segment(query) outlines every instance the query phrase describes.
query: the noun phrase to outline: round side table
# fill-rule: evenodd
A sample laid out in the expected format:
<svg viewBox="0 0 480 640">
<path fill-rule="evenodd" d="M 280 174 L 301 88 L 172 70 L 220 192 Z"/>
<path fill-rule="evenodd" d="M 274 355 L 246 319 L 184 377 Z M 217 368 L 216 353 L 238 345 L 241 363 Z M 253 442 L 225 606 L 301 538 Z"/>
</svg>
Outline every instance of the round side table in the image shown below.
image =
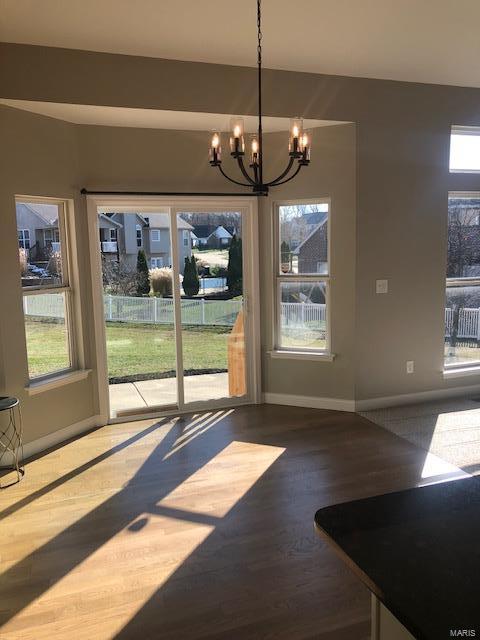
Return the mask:
<svg viewBox="0 0 480 640">
<path fill-rule="evenodd" d="M 23 448 L 23 431 L 20 404 L 18 398 L 12 397 L 0 397 L 0 413 L 8 412 L 8 416 L 5 424 L 1 423 L 0 428 L 0 469 L 8 468 L 15 472 L 17 476 L 15 480 L 7 484 L 0 483 L 0 490 L 19 482 L 25 474 Z M 8 460 L 7 464 L 3 463 Z"/>
</svg>

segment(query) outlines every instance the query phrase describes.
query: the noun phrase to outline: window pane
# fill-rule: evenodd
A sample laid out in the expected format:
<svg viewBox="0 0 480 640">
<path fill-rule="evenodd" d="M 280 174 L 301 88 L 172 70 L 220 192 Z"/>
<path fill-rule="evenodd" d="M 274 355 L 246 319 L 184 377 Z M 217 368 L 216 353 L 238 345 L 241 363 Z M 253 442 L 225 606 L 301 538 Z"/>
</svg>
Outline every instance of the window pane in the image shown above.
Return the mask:
<svg viewBox="0 0 480 640">
<path fill-rule="evenodd" d="M 445 363 L 451 365 L 471 364 L 480 362 L 480 286 L 452 287 L 447 286 L 446 296 L 445 325 Z"/>
<path fill-rule="evenodd" d="M 16 214 L 22 287 L 55 286 L 63 284 L 62 248 L 60 228 L 63 222 L 62 217 L 64 207 L 54 204 L 24 202 L 16 201 Z"/>
<path fill-rule="evenodd" d="M 286 348 L 311 349 L 322 350 L 326 349 L 326 282 L 280 282 L 280 346 Z"/>
<path fill-rule="evenodd" d="M 475 132 L 469 133 L 459 133 L 454 130 L 451 136 L 450 143 L 450 171 L 455 172 L 461 172 L 480 171 L 480 128 L 475 136 Z"/>
<path fill-rule="evenodd" d="M 328 274 L 328 204 L 318 204 L 279 206 L 280 273 L 285 274 Z"/>
<path fill-rule="evenodd" d="M 448 210 L 448 240 L 445 327 L 445 363 L 451 365 L 461 365 L 480 361 L 480 351 L 478 347 L 480 340 L 480 286 L 471 285 L 465 278 L 480 278 L 480 197 L 458 197 L 450 196 Z"/>
<path fill-rule="evenodd" d="M 71 361 L 65 307 L 67 293 L 43 293 L 34 295 L 24 296 L 23 300 L 24 308 L 29 376 L 35 378 L 67 369 L 71 366 Z"/>
</svg>

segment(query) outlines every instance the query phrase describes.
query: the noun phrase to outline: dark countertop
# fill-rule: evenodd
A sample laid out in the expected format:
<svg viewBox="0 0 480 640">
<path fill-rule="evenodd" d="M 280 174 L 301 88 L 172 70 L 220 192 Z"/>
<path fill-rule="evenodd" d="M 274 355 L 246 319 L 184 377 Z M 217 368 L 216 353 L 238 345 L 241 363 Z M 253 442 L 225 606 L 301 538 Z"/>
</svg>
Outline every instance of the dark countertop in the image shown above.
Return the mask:
<svg viewBox="0 0 480 640">
<path fill-rule="evenodd" d="M 422 487 L 331 506 L 318 510 L 314 517 L 317 531 L 328 540 L 348 565 L 409 631 L 419 640 L 440 640 L 450 637 L 450 629 L 474 629 L 480 639 L 480 476 Z"/>
</svg>

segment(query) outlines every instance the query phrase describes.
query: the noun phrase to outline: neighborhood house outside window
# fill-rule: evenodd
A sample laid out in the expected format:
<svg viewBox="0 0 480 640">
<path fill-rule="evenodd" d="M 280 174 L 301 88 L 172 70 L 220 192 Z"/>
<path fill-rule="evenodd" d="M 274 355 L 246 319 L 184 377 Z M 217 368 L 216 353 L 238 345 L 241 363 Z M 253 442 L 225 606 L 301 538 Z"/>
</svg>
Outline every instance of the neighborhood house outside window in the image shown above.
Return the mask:
<svg viewBox="0 0 480 640">
<path fill-rule="evenodd" d="M 161 257 L 157 257 L 155 258 L 151 258 L 151 268 L 160 268 L 164 266 L 163 258 Z"/>
<path fill-rule="evenodd" d="M 329 202 L 307 203 L 280 204 L 276 209 L 277 248 L 276 273 L 276 328 L 275 349 L 284 351 L 329 352 L 328 302 L 330 281 L 329 266 Z"/>
<path fill-rule="evenodd" d="M 140 248 L 142 247 L 143 243 L 142 233 L 142 229 L 141 225 L 136 225 L 136 239 L 137 247 Z"/>
<path fill-rule="evenodd" d="M 16 213 L 19 242 L 19 258 L 22 288 L 29 378 L 35 379 L 70 370 L 74 367 L 73 333 L 71 308 L 72 304 L 72 292 L 69 276 L 68 233 L 67 228 L 66 201 L 16 200 Z"/>
<path fill-rule="evenodd" d="M 189 245 L 190 237 L 190 233 L 188 230 L 184 230 L 183 233 L 183 243 L 185 247 L 188 247 Z"/>
<path fill-rule="evenodd" d="M 447 368 L 464 367 L 470 365 L 480 366 L 480 228 L 479 224 L 480 214 L 480 194 L 470 193 L 464 194 L 450 193 L 448 203 L 448 233 L 446 285 L 445 324 L 445 364 Z"/>
<path fill-rule="evenodd" d="M 161 231 L 158 229 L 153 229 L 155 230 L 151 230 L 151 240 L 154 242 L 160 242 L 161 238 Z"/>
</svg>

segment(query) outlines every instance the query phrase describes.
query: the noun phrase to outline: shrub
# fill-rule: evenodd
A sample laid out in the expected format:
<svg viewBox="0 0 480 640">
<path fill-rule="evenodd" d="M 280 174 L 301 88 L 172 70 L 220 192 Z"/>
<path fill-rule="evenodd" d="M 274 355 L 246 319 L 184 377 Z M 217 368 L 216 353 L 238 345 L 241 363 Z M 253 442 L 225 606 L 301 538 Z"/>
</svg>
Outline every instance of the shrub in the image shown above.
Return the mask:
<svg viewBox="0 0 480 640">
<path fill-rule="evenodd" d="M 53 252 L 50 257 L 47 266 L 47 270 L 50 275 L 55 276 L 61 276 L 62 271 L 62 267 L 61 256 L 60 252 Z"/>
<path fill-rule="evenodd" d="M 19 248 L 19 258 L 21 273 L 22 276 L 27 276 L 28 274 L 28 265 L 27 252 L 24 248 Z"/>
<path fill-rule="evenodd" d="M 226 278 L 228 274 L 228 271 L 226 267 L 222 265 L 215 265 L 210 268 L 210 274 L 215 277 L 217 277 Z"/>
<path fill-rule="evenodd" d="M 241 237 L 238 241 L 235 234 L 232 238 L 228 254 L 227 279 L 227 285 L 229 292 L 237 295 L 242 293 L 242 278 L 243 274 L 242 251 L 242 242 Z"/>
<path fill-rule="evenodd" d="M 200 285 L 195 257 L 192 254 L 191 258 L 185 257 L 184 277 L 183 282 L 183 288 L 186 295 L 190 297 L 197 295 L 200 289 Z"/>
<path fill-rule="evenodd" d="M 139 296 L 146 295 L 150 292 L 149 271 L 145 252 L 143 249 L 139 249 L 137 256 L 137 293 Z"/>
<path fill-rule="evenodd" d="M 151 269 L 149 273 L 151 289 L 155 295 L 161 297 L 173 295 L 173 273 L 171 268 L 164 267 L 162 268 L 157 268 Z"/>
</svg>

